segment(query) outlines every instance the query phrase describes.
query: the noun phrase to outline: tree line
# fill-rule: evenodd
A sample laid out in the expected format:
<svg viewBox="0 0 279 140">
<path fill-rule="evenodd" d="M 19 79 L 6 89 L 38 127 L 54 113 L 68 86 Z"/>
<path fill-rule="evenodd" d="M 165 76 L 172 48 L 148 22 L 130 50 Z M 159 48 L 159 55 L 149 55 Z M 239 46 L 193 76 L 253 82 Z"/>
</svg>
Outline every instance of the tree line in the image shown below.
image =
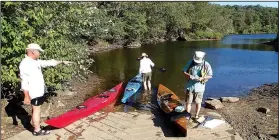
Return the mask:
<svg viewBox="0 0 279 140">
<path fill-rule="evenodd" d="M 109 44 L 118 44 L 125 45 L 133 42 L 146 43 L 151 43 L 160 39 L 169 40 L 173 40 L 178 38 L 187 40 L 194 39 L 221 39 L 223 35 L 232 34 L 277 33 L 278 8 L 270 8 L 258 6 L 223 6 L 212 4 L 208 2 L 1 2 L 1 23 L 2 27 L 1 48 L 2 61 L 1 74 L 2 72 L 1 80 L 4 85 L 1 90 L 5 87 L 9 89 L 14 89 L 19 81 L 18 74 L 18 66 L 25 53 L 26 44 L 34 42 L 40 44 L 46 50 L 42 57 L 44 59 L 52 58 L 57 59 L 74 61 L 78 64 L 70 68 L 60 66 L 57 68 L 51 68 L 44 70 L 45 77 L 47 85 L 59 88 L 63 87 L 61 83 L 64 83 L 74 76 L 83 77 L 89 73 L 88 66 L 92 61 L 89 57 L 87 45 L 89 41 L 93 45 L 100 40 Z"/>
</svg>

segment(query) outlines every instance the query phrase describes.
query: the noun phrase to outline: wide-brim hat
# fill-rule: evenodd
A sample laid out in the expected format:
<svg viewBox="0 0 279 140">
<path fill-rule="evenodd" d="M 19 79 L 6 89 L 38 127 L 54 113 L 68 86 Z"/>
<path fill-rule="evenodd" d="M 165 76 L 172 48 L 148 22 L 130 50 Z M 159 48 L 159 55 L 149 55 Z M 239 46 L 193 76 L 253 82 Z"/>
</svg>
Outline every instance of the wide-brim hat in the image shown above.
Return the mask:
<svg viewBox="0 0 279 140">
<path fill-rule="evenodd" d="M 196 51 L 193 58 L 194 62 L 199 63 L 201 63 L 205 60 L 203 59 L 206 53 L 201 51 Z"/>
<path fill-rule="evenodd" d="M 141 57 L 142 56 L 143 57 L 147 57 L 148 55 L 146 53 L 142 53 Z"/>
</svg>

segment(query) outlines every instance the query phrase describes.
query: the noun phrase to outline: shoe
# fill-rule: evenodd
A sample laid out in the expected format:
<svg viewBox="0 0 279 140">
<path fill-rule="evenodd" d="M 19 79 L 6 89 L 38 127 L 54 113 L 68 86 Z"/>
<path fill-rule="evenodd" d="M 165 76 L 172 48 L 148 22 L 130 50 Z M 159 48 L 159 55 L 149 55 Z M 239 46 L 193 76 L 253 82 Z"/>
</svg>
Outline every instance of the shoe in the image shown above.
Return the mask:
<svg viewBox="0 0 279 140">
<path fill-rule="evenodd" d="M 192 119 L 198 120 L 200 118 L 199 115 L 194 115 L 196 116 Z"/>
<path fill-rule="evenodd" d="M 41 130 L 37 132 L 33 131 L 33 135 L 36 136 L 49 135 L 50 133 L 50 131 L 45 130 L 41 129 Z"/>
<path fill-rule="evenodd" d="M 187 115 L 186 118 L 186 120 L 190 120 L 191 119 L 191 115 Z"/>
</svg>

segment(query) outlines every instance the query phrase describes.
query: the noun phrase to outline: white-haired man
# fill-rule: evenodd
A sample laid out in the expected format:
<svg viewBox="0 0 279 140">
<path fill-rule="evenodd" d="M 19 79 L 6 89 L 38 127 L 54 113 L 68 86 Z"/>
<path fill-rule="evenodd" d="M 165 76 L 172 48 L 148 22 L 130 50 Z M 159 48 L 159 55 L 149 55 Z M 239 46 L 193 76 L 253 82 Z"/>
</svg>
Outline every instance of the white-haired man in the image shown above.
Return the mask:
<svg viewBox="0 0 279 140">
<path fill-rule="evenodd" d="M 201 108 L 201 104 L 202 102 L 203 96 L 205 89 L 205 82 L 212 78 L 213 74 L 211 66 L 208 62 L 204 60 L 205 56 L 206 53 L 201 51 L 196 51 L 194 55 L 193 60 L 188 61 L 188 62 L 184 68 L 183 67 L 183 72 L 186 77 L 187 77 L 188 81 L 185 88 L 185 92 L 186 96 L 185 100 L 186 104 L 186 109 L 189 114 L 191 110 L 191 106 L 193 99 L 196 104 L 196 114 L 195 116 L 196 120 L 199 116 L 199 113 Z M 187 119 L 189 119 L 188 116 Z"/>
<path fill-rule="evenodd" d="M 40 124 L 40 113 L 41 111 L 40 106 L 44 103 L 45 99 L 44 94 L 45 88 L 45 84 L 41 68 L 52 66 L 55 66 L 59 64 L 67 64 L 73 63 L 68 61 L 46 60 L 39 60 L 40 55 L 41 54 L 39 53 L 44 51 L 38 44 L 32 43 L 27 46 L 25 58 L 22 60 L 19 66 L 20 71 L 21 83 L 21 90 L 23 90 L 24 96 L 24 103 L 27 104 L 31 104 L 32 106 L 32 120 L 34 127 L 33 135 L 37 136 L 50 134 L 50 132 L 46 130 L 41 129 Z"/>
</svg>

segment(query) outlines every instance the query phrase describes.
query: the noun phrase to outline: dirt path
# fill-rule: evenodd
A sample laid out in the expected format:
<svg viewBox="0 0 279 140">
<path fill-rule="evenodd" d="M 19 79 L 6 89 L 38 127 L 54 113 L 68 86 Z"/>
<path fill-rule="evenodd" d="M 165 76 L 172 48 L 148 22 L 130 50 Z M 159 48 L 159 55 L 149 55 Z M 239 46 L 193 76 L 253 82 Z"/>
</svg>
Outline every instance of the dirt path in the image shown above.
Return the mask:
<svg viewBox="0 0 279 140">
<path fill-rule="evenodd" d="M 255 139 L 260 139 L 264 140 L 268 139 L 272 140 L 278 139 L 278 84 L 268 84 L 251 90 L 247 97 L 240 98 L 240 101 L 237 103 L 226 103 L 224 108 L 219 111 L 222 115 L 233 127 L 243 138 L 248 140 Z M 261 107 L 267 108 L 271 111 L 266 114 L 256 110 Z"/>
</svg>

